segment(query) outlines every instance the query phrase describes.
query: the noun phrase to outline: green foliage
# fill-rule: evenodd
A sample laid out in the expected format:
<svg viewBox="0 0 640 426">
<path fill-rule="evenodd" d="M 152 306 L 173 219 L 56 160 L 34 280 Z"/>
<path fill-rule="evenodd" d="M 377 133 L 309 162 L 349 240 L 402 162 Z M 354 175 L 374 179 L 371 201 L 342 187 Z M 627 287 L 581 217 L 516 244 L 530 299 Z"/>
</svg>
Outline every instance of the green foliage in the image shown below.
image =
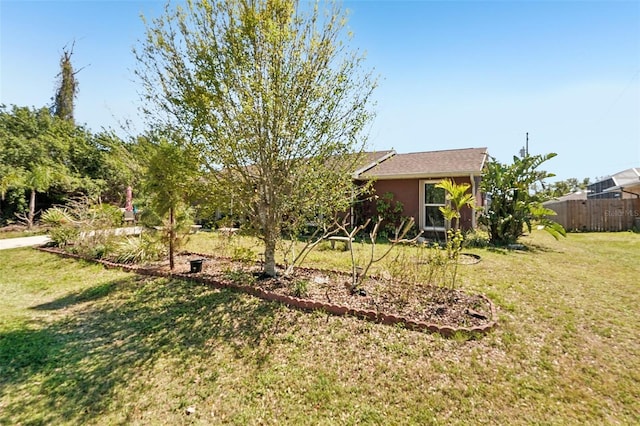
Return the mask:
<svg viewBox="0 0 640 426">
<path fill-rule="evenodd" d="M 365 139 L 362 134 L 373 114 L 368 108 L 375 81 L 368 73 L 361 73 L 362 57 L 348 52 L 344 43 L 345 16 L 334 3 L 324 14 L 317 3 L 312 9 L 296 2 L 265 0 L 249 2 L 232 0 L 223 2 L 191 1 L 182 7 L 167 8 L 164 14 L 147 25 L 146 40 L 136 51 L 139 67 L 137 74 L 144 88 L 145 114 L 152 128 L 168 126 L 196 144 L 201 155 L 200 169 L 210 172 L 206 179 L 211 185 L 207 192 L 210 209 L 235 214 L 247 219 L 247 225 L 265 242 L 265 274 L 275 275 L 275 249 L 283 231 L 294 233 L 310 218 L 346 210 L 357 191 L 352 184 L 352 175 Z"/>
<path fill-rule="evenodd" d="M 461 216 L 461 211 L 463 207 L 475 208 L 475 197 L 469 192 L 470 186 L 469 184 L 456 184 L 452 179 L 445 179 L 436 184 L 436 188 L 441 188 L 445 190 L 446 198 L 448 204 L 443 207 L 438 208 L 443 214 L 448 226 L 452 226 L 456 231 L 459 227 L 459 223 Z"/>
<path fill-rule="evenodd" d="M 540 221 L 541 225 L 556 238 L 565 233 L 561 226 L 547 218 L 550 213 L 548 209 L 542 208 L 542 203 L 549 198 L 545 194 L 532 192 L 532 186 L 554 175 L 537 169 L 544 162 L 556 156 L 555 152 L 545 155 L 527 156 L 523 158 L 514 157 L 511 165 L 502 164 L 493 158 L 487 164 L 481 185 L 482 191 L 488 195 L 488 208 L 480 218 L 480 222 L 487 226 L 491 244 L 499 246 L 514 244 L 523 233 L 525 224 L 530 233 L 533 221 Z"/>
<path fill-rule="evenodd" d="M 34 109 L 16 106 L 10 107 L 0 106 L 0 193 L 3 203 L 3 214 L 5 221 L 14 213 L 22 213 L 27 210 L 26 219 L 32 223 L 36 213 L 36 194 L 47 193 L 53 203 L 59 203 L 65 199 L 83 194 L 95 198 L 101 196 L 104 201 L 123 202 L 126 186 L 135 184 L 136 163 L 123 141 L 111 133 L 105 132 L 94 135 L 82 127 L 74 125 L 72 121 L 62 119 L 54 115 L 46 108 Z"/>
<path fill-rule="evenodd" d="M 561 237 L 559 236 L 566 237 L 566 231 L 563 226 L 553 220 L 549 219 L 550 216 L 554 216 L 558 213 L 550 209 L 544 207 L 540 204 L 533 204 L 530 208 L 531 214 L 532 216 L 540 226 L 557 240 Z M 531 225 L 529 225 L 529 230 L 531 229 Z"/>
<path fill-rule="evenodd" d="M 188 144 L 174 133 L 168 133 L 164 135 L 157 133 L 149 135 L 147 146 L 149 150 L 149 154 L 146 160 L 146 168 L 143 180 L 143 189 L 150 198 L 147 208 L 151 210 L 146 215 L 153 214 L 158 218 L 165 221 L 163 228 L 166 232 L 166 240 L 169 246 L 170 268 L 174 269 L 174 252 L 187 234 L 189 229 L 191 216 L 188 214 L 190 203 L 200 187 L 199 180 L 199 155 L 194 145 Z"/>
<path fill-rule="evenodd" d="M 234 261 L 238 261 L 243 263 L 248 264 L 255 262 L 256 256 L 254 252 L 249 248 L 244 247 L 240 246 L 233 246 L 231 257 Z"/>
<path fill-rule="evenodd" d="M 464 237 L 463 247 L 476 248 L 483 248 L 489 246 L 489 236 L 487 232 L 479 229 L 475 229 L 466 233 Z"/>
<path fill-rule="evenodd" d="M 0 164 L 0 200 L 4 201 L 7 193 L 10 189 L 14 188 L 19 187 L 23 179 L 22 174 L 24 169 L 11 167 L 6 164 Z"/>
<path fill-rule="evenodd" d="M 64 247 L 73 242 L 77 240 L 79 235 L 79 230 L 73 226 L 65 225 L 54 227 L 54 228 L 50 230 L 48 234 L 50 237 L 53 244 L 58 247 Z"/>
<path fill-rule="evenodd" d="M 62 208 L 54 207 L 45 211 L 42 215 L 41 219 L 42 223 L 50 227 L 49 235 L 53 244 L 59 247 L 64 247 L 78 238 L 80 232 L 79 227 L 73 225 L 72 220 Z"/>
<path fill-rule="evenodd" d="M 376 212 L 378 217 L 384 219 L 383 226 L 379 233 L 381 237 L 388 238 L 393 237 L 395 229 L 399 226 L 403 219 L 402 214 L 404 211 L 404 206 L 402 202 L 394 199 L 394 194 L 391 192 L 386 192 L 376 199 Z"/>
<path fill-rule="evenodd" d="M 543 185 L 542 192 L 550 198 L 556 198 L 572 193 L 586 190 L 588 185 L 590 184 L 590 178 L 585 178 L 581 181 L 576 178 L 570 178 L 565 180 L 555 182 L 547 185 Z"/>
<path fill-rule="evenodd" d="M 67 206 L 55 206 L 45 211 L 41 218 L 42 222 L 50 227 L 50 235 L 54 244 L 63 247 L 73 243 L 75 252 L 81 254 L 94 257 L 94 247 L 108 245 L 114 237 L 109 230 L 122 224 L 122 214 L 116 207 L 101 203 L 84 197 L 68 201 Z"/>
<path fill-rule="evenodd" d="M 111 260 L 120 263 L 139 263 L 158 260 L 166 255 L 166 246 L 158 236 L 147 232 L 139 236 L 127 237 L 114 244 L 113 250 L 105 256 Z"/>
<path fill-rule="evenodd" d="M 52 227 L 56 227 L 71 223 L 72 221 L 67 214 L 62 208 L 54 207 L 47 210 L 42 214 L 41 219 L 42 223 Z"/>
<path fill-rule="evenodd" d="M 305 279 L 298 279 L 293 282 L 292 294 L 296 297 L 304 297 L 308 295 L 309 280 Z"/>
<path fill-rule="evenodd" d="M 150 207 L 161 216 L 168 214 L 171 208 L 176 208 L 181 205 L 188 205 L 190 201 L 197 193 L 200 188 L 198 182 L 199 154 L 195 146 L 188 144 L 172 135 L 150 134 L 147 140 L 148 155 L 144 162 L 145 167 L 143 179 L 143 189 L 150 198 Z"/>
<path fill-rule="evenodd" d="M 465 207 L 474 209 L 476 201 L 474 196 L 469 192 L 470 184 L 457 184 L 449 179 L 445 179 L 435 186 L 444 189 L 446 194 L 447 206 L 438 208 L 443 214 L 448 226 L 445 245 L 446 259 L 441 259 L 439 251 L 433 259 L 432 268 L 441 268 L 442 283 L 449 283 L 449 288 L 454 289 L 456 282 L 459 256 L 464 243 L 464 236 L 459 228 L 459 224 L 461 216 L 461 209 Z"/>
</svg>

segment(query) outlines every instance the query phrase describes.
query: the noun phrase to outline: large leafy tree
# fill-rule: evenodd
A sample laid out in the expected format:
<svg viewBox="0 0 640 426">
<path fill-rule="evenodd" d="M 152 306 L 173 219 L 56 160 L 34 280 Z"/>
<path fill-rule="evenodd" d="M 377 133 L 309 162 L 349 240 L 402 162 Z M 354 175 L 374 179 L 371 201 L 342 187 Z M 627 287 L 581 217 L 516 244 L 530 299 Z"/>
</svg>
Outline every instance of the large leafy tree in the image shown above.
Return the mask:
<svg viewBox="0 0 640 426">
<path fill-rule="evenodd" d="M 533 191 L 534 186 L 547 178 L 553 177 L 554 174 L 537 169 L 541 164 L 558 154 L 551 153 L 546 155 L 528 155 L 523 158 L 514 157 L 511 165 L 503 164 L 492 158 L 487 163 L 481 184 L 481 189 L 488 197 L 488 209 L 480 216 L 480 222 L 487 225 L 491 244 L 501 246 L 512 244 L 524 233 L 525 225 L 530 232 L 533 222 L 538 222 L 552 235 L 556 238 L 566 233 L 562 226 L 547 217 L 555 215 L 552 210 L 546 209 L 541 204 L 550 198 L 543 193 Z"/>
<path fill-rule="evenodd" d="M 23 170 L 19 168 L 10 167 L 9 165 L 0 163 L 0 224 L 3 215 L 3 211 L 4 205 L 8 191 L 15 188 L 19 188 L 22 184 L 23 180 L 22 174 Z"/>
<path fill-rule="evenodd" d="M 137 73 L 145 89 L 144 103 L 149 123 L 182 131 L 186 139 L 198 145 L 209 173 L 208 181 L 214 182 L 211 192 L 218 205 L 229 205 L 233 199 L 234 211 L 241 214 L 265 244 L 264 274 L 275 276 L 275 249 L 284 227 L 295 227 L 307 218 L 345 209 L 353 196 L 351 175 L 358 158 L 353 154 L 363 150 L 364 139 L 362 133 L 372 116 L 369 106 L 375 82 L 370 73 L 362 70 L 362 56 L 346 47 L 345 14 L 333 2 L 324 14 L 318 2 L 306 8 L 291 0 L 231 0 L 225 1 L 187 0 L 185 7 L 166 8 L 165 14 L 147 25 L 147 38 L 136 52 L 140 65 Z"/>
<path fill-rule="evenodd" d="M 93 180 L 95 190 L 103 201 L 122 206 L 125 202 L 127 186 L 131 186 L 136 189 L 141 182 L 146 154 L 145 147 L 139 143 L 144 137 L 128 141 L 124 141 L 111 131 L 106 130 L 95 134 L 90 134 L 85 145 L 76 145 L 71 154 L 78 171 L 82 172 L 85 177 Z"/>
<path fill-rule="evenodd" d="M 28 200 L 24 217 L 28 225 L 33 224 L 36 212 L 36 195 L 46 193 L 61 202 L 67 197 L 80 194 L 93 196 L 106 195 L 108 201 L 119 201 L 118 195 L 124 198 L 126 186 L 135 183 L 136 160 L 130 153 L 127 145 L 113 134 L 104 132 L 94 135 L 82 127 L 53 115 L 48 108 L 37 109 L 15 106 L 10 107 L 0 106 L 0 193 L 3 203 L 6 196 L 19 194 L 18 198 L 23 197 Z M 8 204 L 3 206 L 3 213 L 22 213 L 20 205 L 13 205 Z M 12 197 L 14 204 L 16 197 Z"/>
<path fill-rule="evenodd" d="M 53 185 L 65 181 L 62 177 L 68 175 L 63 159 L 68 147 L 68 139 L 60 138 L 56 126 L 64 124 L 58 121 L 52 116 L 47 108 L 35 109 L 14 106 L 10 111 L 4 107 L 0 110 L 0 138 L 2 146 L 0 157 L 0 163 L 7 172 L 7 176 L 12 175 L 21 179 L 12 181 L 13 186 L 27 191 L 29 195 L 29 207 L 25 217 L 28 226 L 33 225 L 36 205 L 36 194 L 48 191 Z"/>
</svg>

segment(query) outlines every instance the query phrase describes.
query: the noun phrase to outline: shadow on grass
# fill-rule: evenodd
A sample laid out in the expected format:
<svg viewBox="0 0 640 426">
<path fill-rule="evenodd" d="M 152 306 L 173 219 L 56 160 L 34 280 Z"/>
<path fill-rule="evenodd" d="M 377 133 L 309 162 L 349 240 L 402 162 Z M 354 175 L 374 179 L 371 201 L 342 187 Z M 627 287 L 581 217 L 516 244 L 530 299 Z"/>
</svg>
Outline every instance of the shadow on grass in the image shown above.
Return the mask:
<svg viewBox="0 0 640 426">
<path fill-rule="evenodd" d="M 561 253 L 563 252 L 555 248 L 538 244 L 530 243 L 525 244 L 518 244 L 518 248 L 514 248 L 506 246 L 489 246 L 485 249 L 489 252 L 497 254 L 505 255 L 509 254 L 544 253 Z"/>
<path fill-rule="evenodd" d="M 111 282 L 92 287 L 77 293 L 72 293 L 54 301 L 32 307 L 30 309 L 46 311 L 63 309 L 77 304 L 94 301 L 103 298 L 113 291 L 118 288 L 118 282 Z"/>
<path fill-rule="evenodd" d="M 0 334 L 0 398 L 5 401 L 0 414 L 0 424 L 44 424 L 69 423 L 80 424 L 97 418 L 123 402 L 114 398 L 119 387 L 127 387 L 131 381 L 152 367 L 159 358 L 168 356 L 185 364 L 196 359 L 206 359 L 216 347 L 223 344 L 239 358 L 244 357 L 250 362 L 260 364 L 268 357 L 269 336 L 280 328 L 277 312 L 281 308 L 279 304 L 269 303 L 228 290 L 220 291 L 186 281 L 132 277 L 93 287 L 32 308 L 38 310 L 54 310 L 78 305 L 70 314 L 40 327 L 26 326 Z M 263 349 L 248 354 L 246 347 Z"/>
</svg>

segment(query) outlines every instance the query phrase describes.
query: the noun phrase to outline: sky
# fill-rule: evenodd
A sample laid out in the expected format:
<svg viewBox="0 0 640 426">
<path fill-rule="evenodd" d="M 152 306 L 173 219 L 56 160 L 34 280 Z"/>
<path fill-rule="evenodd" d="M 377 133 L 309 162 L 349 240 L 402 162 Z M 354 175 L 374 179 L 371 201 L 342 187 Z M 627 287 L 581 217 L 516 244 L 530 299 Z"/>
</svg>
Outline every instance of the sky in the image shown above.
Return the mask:
<svg viewBox="0 0 640 426">
<path fill-rule="evenodd" d="M 365 66 L 379 76 L 379 86 L 374 94 L 376 115 L 369 132 L 369 150 L 393 149 L 401 153 L 486 146 L 493 158 L 509 164 L 524 146 L 528 132 L 529 154 L 558 153 L 541 168 L 556 174 L 556 180 L 603 177 L 631 167 L 640 167 L 640 1 L 391 1 L 359 0 L 343 2 L 349 13 L 348 29 L 354 33 L 349 46 L 366 54 Z M 95 131 L 112 129 L 122 136 L 139 132 L 145 128 L 137 108 L 140 99 L 133 73 L 136 63 L 131 49 L 145 36 L 141 13 L 150 18 L 162 12 L 165 1 L 96 0 L 0 0 L 0 104 L 39 107 L 51 104 L 63 48 L 75 43 L 72 59 L 80 89 L 76 102 L 76 121 Z"/>
</svg>

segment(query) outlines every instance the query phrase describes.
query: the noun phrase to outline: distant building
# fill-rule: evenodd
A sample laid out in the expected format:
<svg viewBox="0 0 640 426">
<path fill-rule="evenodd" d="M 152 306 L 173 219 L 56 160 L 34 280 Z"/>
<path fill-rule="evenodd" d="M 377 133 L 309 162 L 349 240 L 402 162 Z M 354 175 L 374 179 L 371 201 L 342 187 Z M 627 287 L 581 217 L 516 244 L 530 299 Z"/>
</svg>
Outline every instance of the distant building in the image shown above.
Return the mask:
<svg viewBox="0 0 640 426">
<path fill-rule="evenodd" d="M 600 180 L 587 186 L 587 199 L 615 199 L 640 198 L 640 168 L 630 168 Z"/>
<path fill-rule="evenodd" d="M 570 193 L 557 198 L 552 200 L 550 200 L 542 204 L 561 202 L 564 201 L 582 200 L 586 200 L 588 198 L 587 196 L 587 192 L 585 191 L 578 191 L 576 192 Z"/>
</svg>

